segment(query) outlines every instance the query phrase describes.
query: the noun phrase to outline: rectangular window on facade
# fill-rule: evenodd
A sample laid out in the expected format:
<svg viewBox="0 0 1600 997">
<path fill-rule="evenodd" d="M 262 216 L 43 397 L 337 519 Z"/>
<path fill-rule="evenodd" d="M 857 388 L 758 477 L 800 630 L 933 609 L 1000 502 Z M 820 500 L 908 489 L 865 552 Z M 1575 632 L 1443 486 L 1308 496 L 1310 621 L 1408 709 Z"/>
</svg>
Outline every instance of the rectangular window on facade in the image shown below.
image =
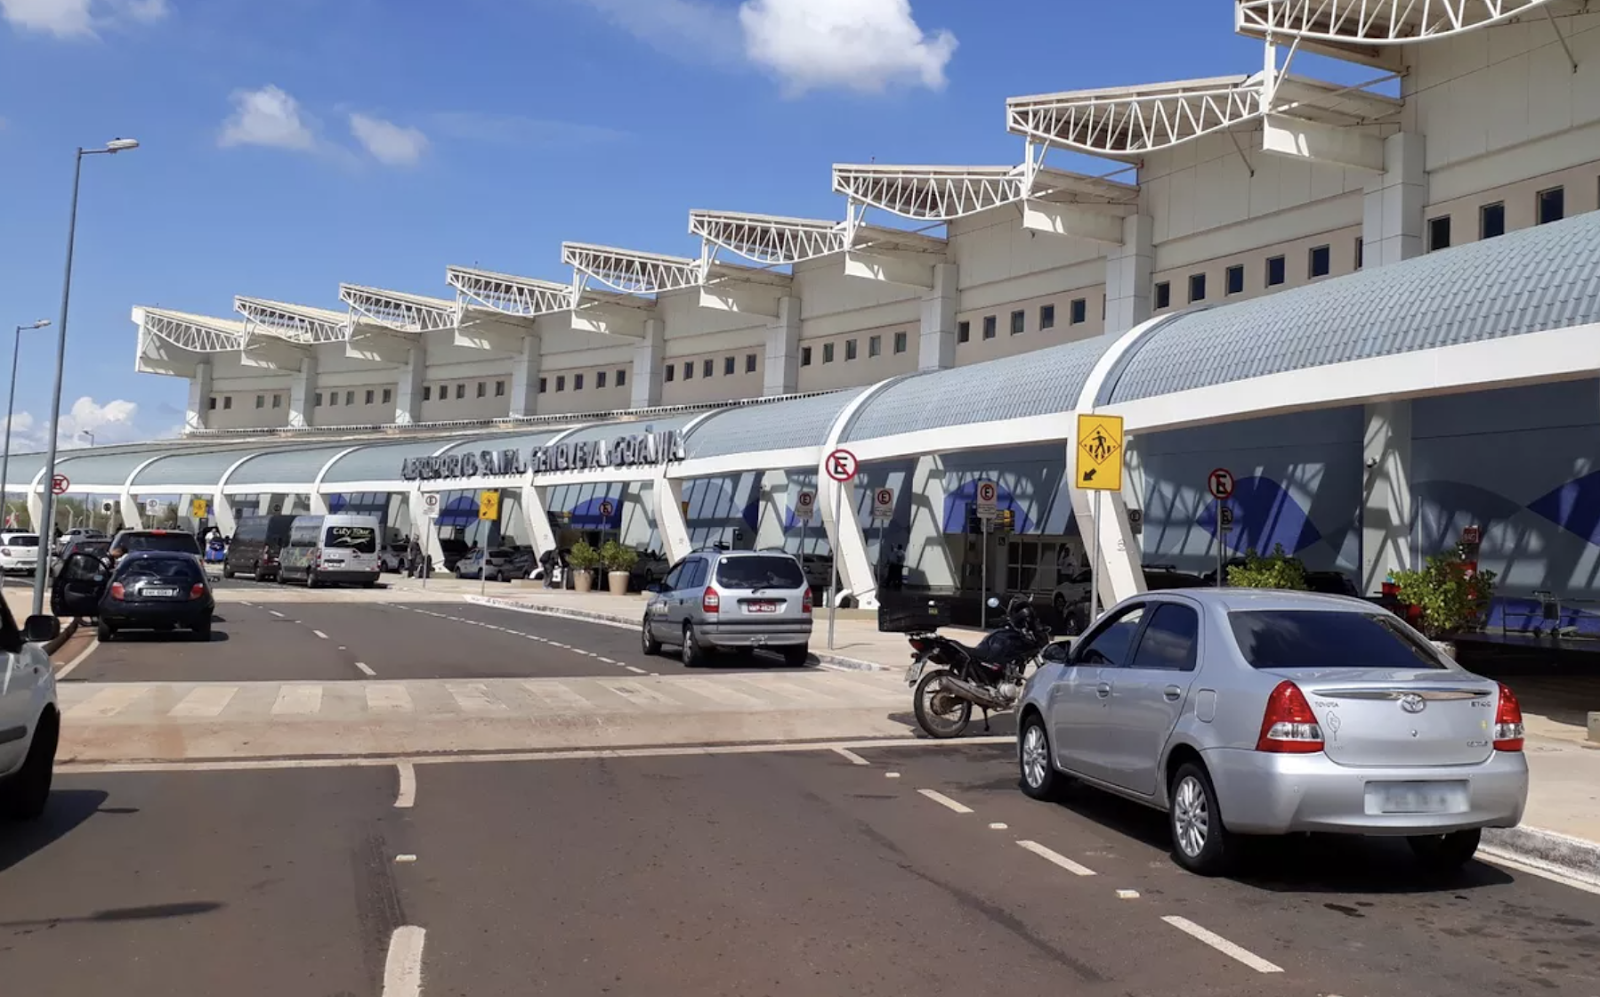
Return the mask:
<svg viewBox="0 0 1600 997">
<path fill-rule="evenodd" d="M 1202 273 L 1189 275 L 1188 282 L 1188 301 L 1192 303 L 1204 301 L 1206 297 L 1206 274 Z"/>
<path fill-rule="evenodd" d="M 476 397 L 480 399 L 486 397 L 487 389 L 486 382 L 477 382 L 476 387 Z"/>
<path fill-rule="evenodd" d="M 1320 246 L 1309 249 L 1308 260 L 1308 276 L 1313 279 L 1327 276 L 1331 271 L 1331 251 L 1329 246 Z"/>
<path fill-rule="evenodd" d="M 1286 281 L 1286 259 L 1283 255 L 1267 258 L 1265 266 L 1265 285 L 1269 287 L 1282 286 Z"/>
<path fill-rule="evenodd" d="M 845 344 L 845 357 L 846 361 L 853 361 L 857 359 L 858 353 L 857 341 L 854 339 L 848 339 Z"/>
<path fill-rule="evenodd" d="M 1073 299 L 1070 304 L 1069 324 L 1074 325 L 1082 324 L 1086 321 L 1087 315 L 1087 303 L 1086 299 Z"/>
<path fill-rule="evenodd" d="M 905 353 L 908 347 L 908 336 L 906 332 L 902 331 L 894 333 L 893 346 L 895 354 L 901 354 Z"/>
<path fill-rule="evenodd" d="M 392 389 L 386 388 L 382 390 L 381 402 L 386 405 L 391 403 L 393 398 Z"/>
<path fill-rule="evenodd" d="M 210 396 L 208 403 L 208 410 L 215 410 L 217 407 L 217 398 L 214 396 Z M 320 404 L 320 394 L 317 397 L 317 404 Z"/>
<path fill-rule="evenodd" d="M 1564 188 L 1557 187 L 1542 191 L 1537 194 L 1537 224 L 1546 224 L 1564 219 Z"/>
<path fill-rule="evenodd" d="M 1480 210 L 1480 239 L 1486 239 L 1497 237 L 1505 233 L 1505 209 L 1503 201 L 1482 206 Z"/>
<path fill-rule="evenodd" d="M 1047 304 L 1039 306 L 1039 327 L 1041 331 L 1052 329 L 1055 324 L 1055 308 L 1053 304 Z"/>
<path fill-rule="evenodd" d="M 694 378 L 695 366 L 694 361 L 688 361 L 683 364 L 684 372 L 683 376 L 684 380 L 688 380 Z"/>
<path fill-rule="evenodd" d="M 724 358 L 724 376 L 730 376 L 736 373 L 736 358 L 732 356 L 728 356 Z"/>
<path fill-rule="evenodd" d="M 255 409 L 263 409 L 265 406 L 265 399 L 264 395 L 260 395 L 258 394 L 255 399 Z"/>
<path fill-rule="evenodd" d="M 1158 310 L 1170 307 L 1170 282 L 1160 282 L 1155 285 L 1154 292 L 1155 303 L 1154 307 Z"/>
<path fill-rule="evenodd" d="M 597 371 L 595 385 L 596 389 L 603 389 L 607 387 L 607 379 L 608 375 L 606 371 Z"/>
<path fill-rule="evenodd" d="M 755 373 L 757 369 L 758 358 L 756 353 L 751 353 L 746 355 L 745 362 L 745 373 Z"/>
<path fill-rule="evenodd" d="M 957 339 L 958 343 L 967 343 L 970 339 L 970 321 L 959 321 L 957 331 Z"/>
<path fill-rule="evenodd" d="M 627 382 L 627 373 L 626 369 L 618 369 L 616 372 L 615 385 L 619 388 L 625 387 Z"/>
<path fill-rule="evenodd" d="M 1358 271 L 1364 268 L 1364 239 L 1359 236 L 1355 238 L 1354 249 L 1354 269 Z"/>
<path fill-rule="evenodd" d="M 375 401 L 375 391 L 370 389 L 365 391 L 365 405 L 373 405 Z"/>
<path fill-rule="evenodd" d="M 664 380 L 667 382 L 675 381 L 676 365 L 672 364 L 668 364 L 664 370 Z"/>
<path fill-rule="evenodd" d="M 497 380 L 495 383 L 495 397 L 503 397 L 505 394 L 505 381 L 501 380 Z"/>
<path fill-rule="evenodd" d="M 1017 335 L 1026 332 L 1025 319 L 1026 314 L 1024 310 L 1013 310 L 1010 316 L 1010 335 Z"/>
<path fill-rule="evenodd" d="M 871 335 L 868 341 L 868 358 L 875 358 L 881 355 L 881 335 Z"/>
<path fill-rule="evenodd" d="M 578 391 L 583 390 L 584 384 L 584 374 L 578 373 L 573 375 L 573 390 Z"/>
<path fill-rule="evenodd" d="M 835 349 L 835 344 L 826 342 L 823 346 L 823 364 L 833 363 L 834 359 Z"/>
<path fill-rule="evenodd" d="M 223 401 L 223 410 L 231 410 L 233 401 L 232 396 L 224 396 Z"/>
<path fill-rule="evenodd" d="M 465 398 L 466 386 L 464 382 L 456 384 L 455 393 L 455 397 L 458 401 Z"/>
<path fill-rule="evenodd" d="M 541 394 L 547 393 L 548 389 L 548 379 L 544 377 L 539 378 L 538 391 Z"/>
<path fill-rule="evenodd" d="M 558 392 L 564 392 L 566 388 L 566 378 L 563 374 L 556 377 L 556 386 L 555 390 Z"/>
<path fill-rule="evenodd" d="M 355 392 L 352 390 L 346 392 L 344 401 L 346 406 L 353 406 L 355 403 Z"/>
<path fill-rule="evenodd" d="M 1428 247 L 1430 252 L 1437 251 L 1449 248 L 1451 244 L 1451 219 L 1449 215 L 1428 219 Z"/>
<path fill-rule="evenodd" d="M 812 347 L 806 346 L 801 348 L 801 366 L 810 366 L 812 363 Z"/>
<path fill-rule="evenodd" d="M 1245 273 L 1243 264 L 1228 266 L 1225 277 L 1226 282 L 1225 291 L 1226 295 L 1235 295 L 1243 293 L 1245 281 Z"/>
<path fill-rule="evenodd" d="M 984 317 L 982 321 L 983 325 L 982 334 L 984 340 L 990 340 L 995 338 L 997 334 L 997 317 L 993 315 L 989 315 Z"/>
<path fill-rule="evenodd" d="M 705 359 L 702 364 L 702 376 L 708 378 L 714 376 L 714 361 L 710 359 Z"/>
</svg>

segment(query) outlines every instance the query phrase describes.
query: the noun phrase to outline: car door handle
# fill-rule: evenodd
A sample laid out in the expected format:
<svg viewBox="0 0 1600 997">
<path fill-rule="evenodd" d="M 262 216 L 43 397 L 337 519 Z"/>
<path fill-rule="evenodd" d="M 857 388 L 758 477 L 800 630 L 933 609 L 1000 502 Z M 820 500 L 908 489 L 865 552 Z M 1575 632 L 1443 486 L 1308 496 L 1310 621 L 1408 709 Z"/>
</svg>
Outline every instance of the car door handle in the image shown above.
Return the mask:
<svg viewBox="0 0 1600 997">
<path fill-rule="evenodd" d="M 1096 688 L 1096 693 L 1099 698 L 1109 698 L 1112 692 L 1112 686 L 1107 683 L 1102 683 Z"/>
<path fill-rule="evenodd" d="M 1163 691 L 1164 698 L 1170 702 L 1174 702 L 1181 698 L 1182 694 L 1182 689 L 1177 686 L 1168 685 Z"/>
</svg>

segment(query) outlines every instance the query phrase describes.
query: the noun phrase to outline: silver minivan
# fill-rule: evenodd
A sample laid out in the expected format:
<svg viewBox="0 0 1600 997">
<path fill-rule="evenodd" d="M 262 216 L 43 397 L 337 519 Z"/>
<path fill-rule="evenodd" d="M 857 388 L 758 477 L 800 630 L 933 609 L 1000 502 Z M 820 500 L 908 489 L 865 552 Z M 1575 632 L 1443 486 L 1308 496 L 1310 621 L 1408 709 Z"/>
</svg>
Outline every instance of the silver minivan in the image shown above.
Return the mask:
<svg viewBox="0 0 1600 997">
<path fill-rule="evenodd" d="M 645 654 L 659 654 L 663 644 L 679 645 L 685 666 L 703 665 L 710 652 L 765 649 L 779 653 L 792 668 L 806 664 L 813 623 L 812 593 L 797 558 L 785 551 L 740 551 L 715 549 L 695 552 L 671 567 L 663 581 L 646 588 L 649 594 L 642 624 L 641 640 Z"/>
</svg>

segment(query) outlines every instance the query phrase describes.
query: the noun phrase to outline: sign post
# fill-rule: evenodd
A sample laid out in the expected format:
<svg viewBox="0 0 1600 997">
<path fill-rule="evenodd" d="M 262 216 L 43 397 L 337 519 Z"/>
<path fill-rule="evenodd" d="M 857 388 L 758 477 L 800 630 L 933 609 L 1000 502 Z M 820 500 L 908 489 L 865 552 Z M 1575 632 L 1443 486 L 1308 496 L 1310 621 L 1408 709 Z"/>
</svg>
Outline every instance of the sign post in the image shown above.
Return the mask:
<svg viewBox="0 0 1600 997">
<path fill-rule="evenodd" d="M 799 522 L 801 530 L 799 551 L 803 574 L 805 574 L 806 541 L 809 524 L 813 521 L 815 514 L 815 493 L 811 491 L 802 491 L 797 494 L 794 512 L 795 519 Z M 810 587 L 810 576 L 806 574 L 806 585 Z"/>
<path fill-rule="evenodd" d="M 440 512 L 440 494 L 436 492 L 427 492 L 422 497 L 424 515 L 428 523 L 426 528 L 430 534 L 437 534 L 436 522 Z M 430 537 L 418 544 L 418 552 L 422 562 L 414 566 L 422 580 L 422 587 L 425 591 L 430 573 L 431 544 L 427 542 Z"/>
<path fill-rule="evenodd" d="M 1124 428 L 1122 417 L 1083 413 L 1078 418 L 1076 441 L 1078 449 L 1075 482 L 1079 489 L 1094 491 L 1092 512 L 1094 540 L 1091 549 L 1091 582 L 1088 621 L 1091 625 L 1099 616 L 1100 603 L 1101 541 L 1103 534 L 1101 519 L 1101 493 L 1105 491 L 1119 492 L 1122 487 Z"/>
<path fill-rule="evenodd" d="M 975 510 L 981 524 L 980 622 L 980 629 L 987 629 L 988 592 L 988 581 L 989 538 L 992 524 L 998 513 L 998 486 L 992 481 L 980 480 L 975 487 Z"/>
<path fill-rule="evenodd" d="M 1224 468 L 1216 468 L 1208 475 L 1208 491 L 1217 502 L 1217 576 L 1216 587 L 1221 588 L 1225 586 L 1226 562 L 1226 536 L 1233 528 L 1233 509 L 1225 503 L 1234 495 L 1235 479 L 1231 472 Z"/>
<path fill-rule="evenodd" d="M 486 490 L 479 494 L 479 522 L 490 522 L 498 520 L 500 508 L 500 492 L 496 490 Z M 486 585 L 486 569 L 490 548 L 487 542 L 487 537 L 483 535 L 486 531 L 480 529 L 480 596 L 484 593 Z"/>
<path fill-rule="evenodd" d="M 877 529 L 877 539 L 878 543 L 876 573 L 878 585 L 882 588 L 887 584 L 884 571 L 886 530 L 887 524 L 893 517 L 895 494 L 893 489 L 885 487 L 876 489 L 873 496 L 872 518 Z"/>
<path fill-rule="evenodd" d="M 603 545 L 605 541 L 611 519 L 616 511 L 614 503 L 611 499 L 603 499 L 600 503 L 598 509 L 601 522 L 600 536 Z"/>
<path fill-rule="evenodd" d="M 855 478 L 859 470 L 859 463 L 854 454 L 841 448 L 833 451 L 824 460 L 826 475 L 836 483 L 834 508 L 835 538 L 842 536 L 842 507 L 844 486 Z M 835 631 L 838 595 L 839 565 L 839 544 L 831 544 L 831 560 L 829 594 L 828 598 L 829 610 L 828 647 L 831 651 L 835 645 Z"/>
</svg>

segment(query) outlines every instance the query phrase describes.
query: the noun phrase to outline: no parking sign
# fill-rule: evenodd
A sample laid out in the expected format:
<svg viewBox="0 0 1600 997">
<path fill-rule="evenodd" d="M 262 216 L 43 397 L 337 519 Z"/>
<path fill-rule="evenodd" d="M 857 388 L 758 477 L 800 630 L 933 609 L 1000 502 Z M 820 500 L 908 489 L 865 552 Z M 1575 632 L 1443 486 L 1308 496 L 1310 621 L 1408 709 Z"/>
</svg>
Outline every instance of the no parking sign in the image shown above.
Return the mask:
<svg viewBox="0 0 1600 997">
<path fill-rule="evenodd" d="M 811 491 L 800 491 L 797 496 L 794 511 L 794 515 L 797 522 L 808 524 L 814 521 L 815 515 L 815 493 Z"/>
<path fill-rule="evenodd" d="M 890 520 L 893 515 L 895 494 L 893 489 L 885 487 L 876 489 L 873 497 L 872 518 L 879 520 Z"/>
</svg>

